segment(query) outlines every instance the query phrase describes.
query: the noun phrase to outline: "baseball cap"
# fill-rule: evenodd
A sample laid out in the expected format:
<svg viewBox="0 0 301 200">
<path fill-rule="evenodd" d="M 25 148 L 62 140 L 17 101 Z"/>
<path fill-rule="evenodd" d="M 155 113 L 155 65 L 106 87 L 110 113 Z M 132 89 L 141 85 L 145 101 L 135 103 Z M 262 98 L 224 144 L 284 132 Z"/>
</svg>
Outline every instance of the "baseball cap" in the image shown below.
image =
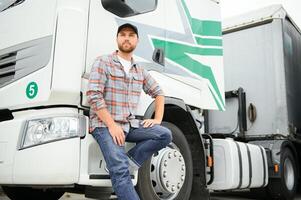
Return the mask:
<svg viewBox="0 0 301 200">
<path fill-rule="evenodd" d="M 117 34 L 123 29 L 126 28 L 131 28 L 137 35 L 138 37 L 138 31 L 137 27 L 129 23 L 124 23 L 126 24 L 123 24 L 118 27 Z"/>
</svg>

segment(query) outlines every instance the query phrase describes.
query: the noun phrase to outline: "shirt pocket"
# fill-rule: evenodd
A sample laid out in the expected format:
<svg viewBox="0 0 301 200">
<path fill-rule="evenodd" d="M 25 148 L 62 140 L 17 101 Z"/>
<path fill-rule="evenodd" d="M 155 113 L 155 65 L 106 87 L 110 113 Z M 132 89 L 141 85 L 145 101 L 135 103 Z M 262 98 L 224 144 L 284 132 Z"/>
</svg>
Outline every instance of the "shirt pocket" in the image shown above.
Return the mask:
<svg viewBox="0 0 301 200">
<path fill-rule="evenodd" d="M 140 95 L 143 85 L 143 83 L 144 79 L 142 75 L 140 74 L 135 73 L 134 75 L 133 73 L 132 86 L 132 92 L 136 93 L 140 93 L 137 95 Z"/>
<path fill-rule="evenodd" d="M 120 89 L 124 90 L 125 88 L 125 81 L 124 72 L 120 69 L 112 69 L 108 70 L 109 72 L 109 81 L 107 87 L 115 89 L 119 89 L 120 91 Z"/>
</svg>

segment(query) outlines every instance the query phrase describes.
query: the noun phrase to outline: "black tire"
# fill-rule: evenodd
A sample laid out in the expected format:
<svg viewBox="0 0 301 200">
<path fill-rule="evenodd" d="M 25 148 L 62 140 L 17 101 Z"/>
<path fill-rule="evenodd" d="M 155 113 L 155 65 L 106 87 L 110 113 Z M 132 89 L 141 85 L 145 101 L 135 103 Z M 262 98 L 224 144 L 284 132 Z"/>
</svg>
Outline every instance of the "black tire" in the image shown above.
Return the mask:
<svg viewBox="0 0 301 200">
<path fill-rule="evenodd" d="M 166 127 L 171 130 L 173 138 L 172 142 L 176 145 L 184 158 L 186 167 L 186 175 L 184 183 L 178 194 L 174 199 L 177 200 L 187 200 L 189 199 L 192 187 L 193 175 L 193 162 L 189 145 L 182 131 L 178 127 L 173 124 L 166 122 L 162 122 L 162 126 Z M 152 185 L 150 176 L 151 158 L 143 164 L 143 165 L 139 170 L 138 182 L 136 188 L 139 195 L 142 200 L 161 200 L 155 192 Z"/>
<path fill-rule="evenodd" d="M 5 194 L 12 200 L 23 200 L 27 199 L 34 200 L 57 200 L 61 198 L 63 196 L 64 192 L 62 191 L 56 191 L 48 189 L 47 190 L 39 189 L 35 189 L 28 187 L 18 187 L 2 186 L 2 188 Z"/>
<path fill-rule="evenodd" d="M 290 149 L 288 148 L 284 148 L 281 152 L 280 166 L 280 170 L 281 176 L 279 179 L 269 179 L 269 183 L 266 189 L 267 189 L 267 193 L 271 199 L 277 199 L 290 200 L 294 199 L 297 187 L 297 173 L 296 162 L 294 157 Z M 289 177 L 287 176 L 289 173 Z"/>
</svg>

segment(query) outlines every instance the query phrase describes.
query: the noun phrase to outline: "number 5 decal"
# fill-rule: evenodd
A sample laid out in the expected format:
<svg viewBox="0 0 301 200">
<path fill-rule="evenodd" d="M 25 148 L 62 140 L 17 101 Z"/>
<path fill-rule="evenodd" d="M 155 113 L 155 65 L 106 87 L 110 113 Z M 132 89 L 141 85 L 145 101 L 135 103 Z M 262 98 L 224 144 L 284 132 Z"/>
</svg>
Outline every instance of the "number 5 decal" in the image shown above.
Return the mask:
<svg viewBox="0 0 301 200">
<path fill-rule="evenodd" d="M 33 99 L 35 96 L 36 98 L 36 96 L 38 92 L 38 86 L 36 82 L 30 82 L 27 86 L 26 91 L 26 95 L 29 99 Z"/>
</svg>

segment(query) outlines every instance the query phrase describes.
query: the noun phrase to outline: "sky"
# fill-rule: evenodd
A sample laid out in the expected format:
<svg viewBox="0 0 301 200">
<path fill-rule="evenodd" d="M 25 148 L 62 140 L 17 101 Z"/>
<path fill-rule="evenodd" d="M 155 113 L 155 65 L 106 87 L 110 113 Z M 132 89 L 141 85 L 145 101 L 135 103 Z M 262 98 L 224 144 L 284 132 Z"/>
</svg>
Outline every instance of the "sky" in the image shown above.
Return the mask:
<svg viewBox="0 0 301 200">
<path fill-rule="evenodd" d="M 301 1 L 299 0 L 220 0 L 222 16 L 222 19 L 245 13 L 249 11 L 268 6 L 268 5 L 277 4 L 282 4 L 285 9 L 300 29 L 301 29 Z"/>
</svg>

